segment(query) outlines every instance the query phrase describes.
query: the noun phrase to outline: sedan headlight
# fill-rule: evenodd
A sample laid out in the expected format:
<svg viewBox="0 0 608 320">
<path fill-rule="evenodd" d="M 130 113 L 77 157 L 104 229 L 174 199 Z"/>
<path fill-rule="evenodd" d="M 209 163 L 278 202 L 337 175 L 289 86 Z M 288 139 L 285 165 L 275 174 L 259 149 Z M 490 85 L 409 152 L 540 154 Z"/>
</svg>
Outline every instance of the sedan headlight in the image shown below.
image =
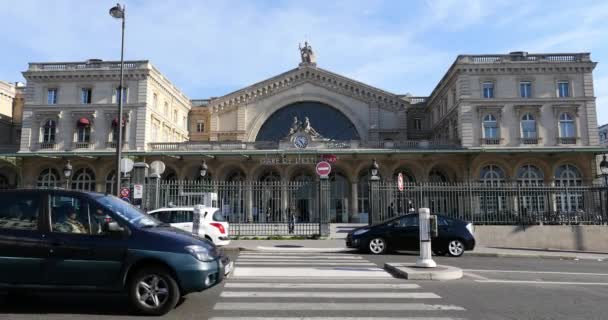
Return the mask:
<svg viewBox="0 0 608 320">
<path fill-rule="evenodd" d="M 353 232 L 354 237 L 355 236 L 357 236 L 365 233 L 369 231 L 369 229 L 360 229 Z"/>
<path fill-rule="evenodd" d="M 211 254 L 210 250 L 204 247 L 196 245 L 192 245 L 190 246 L 186 246 L 185 248 L 187 252 L 188 252 L 199 261 L 206 262 L 212 261 L 215 259 L 214 258 Z"/>
</svg>

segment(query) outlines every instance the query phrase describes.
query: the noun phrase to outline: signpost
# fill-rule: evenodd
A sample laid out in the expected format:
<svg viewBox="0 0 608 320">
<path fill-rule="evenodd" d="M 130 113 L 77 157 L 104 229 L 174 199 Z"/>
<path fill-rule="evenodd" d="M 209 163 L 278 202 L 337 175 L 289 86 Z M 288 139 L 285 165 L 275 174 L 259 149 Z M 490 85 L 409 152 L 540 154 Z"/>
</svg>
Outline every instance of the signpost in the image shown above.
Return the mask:
<svg viewBox="0 0 608 320">
<path fill-rule="evenodd" d="M 328 177 L 331 172 L 331 165 L 329 162 L 325 161 L 320 161 L 322 162 L 317 163 L 316 167 L 316 171 L 319 176 L 322 177 Z"/>
<path fill-rule="evenodd" d="M 404 189 L 404 187 L 403 174 L 401 173 L 398 174 L 397 184 L 399 191 L 403 191 Z"/>
</svg>

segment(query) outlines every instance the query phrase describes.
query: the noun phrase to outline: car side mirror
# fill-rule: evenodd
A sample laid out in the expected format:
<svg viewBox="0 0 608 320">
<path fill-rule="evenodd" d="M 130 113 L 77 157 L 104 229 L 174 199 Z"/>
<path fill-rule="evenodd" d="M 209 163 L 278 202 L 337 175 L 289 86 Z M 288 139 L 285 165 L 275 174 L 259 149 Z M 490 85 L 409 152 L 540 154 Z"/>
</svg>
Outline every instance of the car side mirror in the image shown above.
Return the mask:
<svg viewBox="0 0 608 320">
<path fill-rule="evenodd" d="M 112 222 L 107 222 L 105 225 L 105 229 L 108 233 L 117 234 L 123 234 L 125 231 L 126 230 L 115 221 L 110 221 Z"/>
</svg>

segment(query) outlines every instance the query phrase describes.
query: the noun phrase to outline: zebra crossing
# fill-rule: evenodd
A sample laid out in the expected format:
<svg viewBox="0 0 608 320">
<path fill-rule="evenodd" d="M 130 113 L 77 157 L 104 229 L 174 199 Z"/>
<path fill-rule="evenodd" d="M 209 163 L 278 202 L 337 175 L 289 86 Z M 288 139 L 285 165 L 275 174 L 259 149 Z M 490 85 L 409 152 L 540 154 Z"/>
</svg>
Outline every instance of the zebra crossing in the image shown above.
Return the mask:
<svg viewBox="0 0 608 320">
<path fill-rule="evenodd" d="M 226 280 L 218 301 L 213 308 L 212 320 L 255 320 L 259 319 L 282 320 L 392 320 L 401 319 L 424 320 L 439 320 L 462 319 L 466 311 L 463 307 L 441 303 L 442 297 L 432 292 L 424 292 L 420 285 L 397 279 L 359 255 L 328 253 L 280 252 L 242 252 L 236 260 L 233 274 Z"/>
</svg>

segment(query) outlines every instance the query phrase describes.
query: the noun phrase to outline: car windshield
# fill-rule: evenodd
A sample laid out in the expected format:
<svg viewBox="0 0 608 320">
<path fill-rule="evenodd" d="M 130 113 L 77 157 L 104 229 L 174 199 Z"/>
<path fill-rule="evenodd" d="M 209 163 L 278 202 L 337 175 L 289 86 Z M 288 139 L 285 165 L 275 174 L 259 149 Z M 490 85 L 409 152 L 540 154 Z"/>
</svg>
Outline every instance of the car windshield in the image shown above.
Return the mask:
<svg viewBox="0 0 608 320">
<path fill-rule="evenodd" d="M 102 205 L 133 225 L 140 228 L 149 227 L 154 227 L 162 225 L 163 223 L 146 214 L 139 209 L 124 201 L 117 198 L 117 197 L 109 195 L 105 195 L 96 199 L 102 204 Z"/>
</svg>

